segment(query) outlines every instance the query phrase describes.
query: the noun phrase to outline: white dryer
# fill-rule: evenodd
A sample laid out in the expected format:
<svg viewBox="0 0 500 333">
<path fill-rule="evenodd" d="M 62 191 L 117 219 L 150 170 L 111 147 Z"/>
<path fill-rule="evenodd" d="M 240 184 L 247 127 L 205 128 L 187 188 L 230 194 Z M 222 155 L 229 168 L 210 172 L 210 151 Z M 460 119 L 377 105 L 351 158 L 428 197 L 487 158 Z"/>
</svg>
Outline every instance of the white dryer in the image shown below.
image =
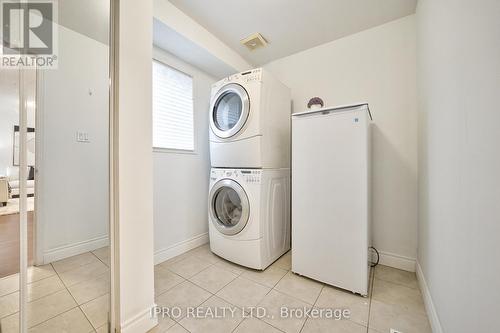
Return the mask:
<svg viewBox="0 0 500 333">
<path fill-rule="evenodd" d="M 290 249 L 290 200 L 289 196 L 290 176 L 290 169 L 221 169 L 211 168 L 209 203 L 209 226 L 210 248 L 217 255 L 242 266 L 263 270 Z"/>
<path fill-rule="evenodd" d="M 210 110 L 210 154 L 212 167 L 249 168 L 289 168 L 291 100 L 290 89 L 281 83 L 265 70 L 260 68 L 230 76 L 212 85 L 212 94 Z"/>
</svg>

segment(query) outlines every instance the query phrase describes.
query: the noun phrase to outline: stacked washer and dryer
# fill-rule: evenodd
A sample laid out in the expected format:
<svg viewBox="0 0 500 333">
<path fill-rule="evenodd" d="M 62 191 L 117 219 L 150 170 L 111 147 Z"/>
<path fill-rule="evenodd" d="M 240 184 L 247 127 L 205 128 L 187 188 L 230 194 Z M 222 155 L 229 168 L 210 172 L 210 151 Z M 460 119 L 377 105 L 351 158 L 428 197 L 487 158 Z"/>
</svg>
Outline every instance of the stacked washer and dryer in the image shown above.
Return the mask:
<svg viewBox="0 0 500 333">
<path fill-rule="evenodd" d="M 209 234 L 211 251 L 221 257 L 243 266 L 263 270 L 290 249 L 290 126 L 291 104 L 290 90 L 266 71 L 260 68 L 230 76 L 213 85 L 210 110 L 210 148 L 211 164 L 209 202 Z"/>
</svg>

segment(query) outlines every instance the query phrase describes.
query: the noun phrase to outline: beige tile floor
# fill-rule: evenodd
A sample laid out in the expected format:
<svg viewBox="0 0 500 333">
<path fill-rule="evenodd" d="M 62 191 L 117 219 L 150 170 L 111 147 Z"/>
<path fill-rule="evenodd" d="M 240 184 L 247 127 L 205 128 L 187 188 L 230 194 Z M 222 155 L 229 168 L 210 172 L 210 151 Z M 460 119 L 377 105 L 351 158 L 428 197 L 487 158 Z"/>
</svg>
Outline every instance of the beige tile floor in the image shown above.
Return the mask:
<svg viewBox="0 0 500 333">
<path fill-rule="evenodd" d="M 155 291 L 156 301 L 159 306 L 182 308 L 180 316 L 173 318 L 160 318 L 159 323 L 150 333 L 201 332 L 255 332 L 264 333 L 268 332 L 389 333 L 392 328 L 404 333 L 431 333 L 415 274 L 379 265 L 371 276 L 369 297 L 362 297 L 291 273 L 291 256 L 288 252 L 263 272 L 253 270 L 233 264 L 210 253 L 209 246 L 205 245 L 155 266 Z M 29 268 L 28 322 L 31 332 L 106 332 L 106 327 L 109 298 L 109 253 L 107 247 L 39 267 Z M 0 279 L 0 318 L 3 332 L 18 332 L 18 275 Z M 281 318 L 278 310 L 283 306 L 291 308 L 348 309 L 352 312 L 349 319 L 337 320 L 329 319 Z M 223 318 L 205 319 L 194 318 L 185 314 L 188 307 L 213 310 L 227 308 L 235 309 L 234 315 Z M 266 318 L 256 318 L 249 315 L 248 310 L 250 306 L 258 306 L 267 310 Z"/>
<path fill-rule="evenodd" d="M 297 275 L 291 272 L 291 256 L 288 252 L 263 272 L 252 270 L 233 264 L 218 257 L 211 253 L 207 244 L 160 264 L 155 267 L 155 277 L 156 303 L 160 306 L 170 308 L 177 307 L 181 309 L 180 314 L 174 318 L 159 318 L 159 325 L 149 332 L 153 333 L 168 332 L 215 332 L 219 333 L 228 332 L 242 333 L 247 332 L 274 332 L 377 333 L 389 333 L 392 328 L 404 333 L 431 333 L 415 274 L 379 265 L 373 272 L 370 283 L 370 296 L 365 298 Z M 349 319 L 338 320 L 330 319 L 281 318 L 278 311 L 283 305 L 291 308 L 348 309 L 352 312 Z M 186 315 L 189 307 L 217 310 L 227 307 L 235 309 L 234 315 L 221 318 L 209 318 L 201 319 Z M 249 316 L 248 309 L 252 306 L 263 307 L 267 311 L 265 319 Z"/>
<path fill-rule="evenodd" d="M 43 333 L 72 332 L 79 332 L 86 333 L 107 331 L 110 277 L 109 272 L 109 249 L 105 247 L 94 251 L 85 253 L 58 261 L 44 266 L 28 268 L 28 304 L 27 308 L 29 332 Z M 17 274 L 0 279 L 0 321 L 2 333 L 18 332 L 19 328 L 18 320 L 19 312 L 19 275 Z"/>
</svg>

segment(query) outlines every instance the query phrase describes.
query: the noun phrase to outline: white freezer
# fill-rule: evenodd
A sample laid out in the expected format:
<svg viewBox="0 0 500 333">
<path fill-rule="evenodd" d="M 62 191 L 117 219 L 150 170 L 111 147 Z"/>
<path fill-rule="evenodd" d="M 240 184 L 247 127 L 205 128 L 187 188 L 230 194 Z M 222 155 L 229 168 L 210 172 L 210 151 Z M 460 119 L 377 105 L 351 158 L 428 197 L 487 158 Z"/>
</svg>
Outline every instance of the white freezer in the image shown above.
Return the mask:
<svg viewBox="0 0 500 333">
<path fill-rule="evenodd" d="M 370 190 L 370 126 L 371 118 L 367 103 L 321 110 L 292 114 L 292 271 L 319 281 L 364 295 L 368 295 L 369 273 L 370 275 L 369 249 L 371 242 L 370 221 L 371 217 Z"/>
</svg>

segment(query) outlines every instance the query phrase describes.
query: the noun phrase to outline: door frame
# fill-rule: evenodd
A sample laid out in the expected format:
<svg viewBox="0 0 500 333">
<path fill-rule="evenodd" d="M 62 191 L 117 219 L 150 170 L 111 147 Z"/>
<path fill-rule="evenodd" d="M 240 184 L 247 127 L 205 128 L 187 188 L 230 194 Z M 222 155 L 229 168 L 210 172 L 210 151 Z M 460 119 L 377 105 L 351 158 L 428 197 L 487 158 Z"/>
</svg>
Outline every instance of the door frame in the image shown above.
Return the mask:
<svg viewBox="0 0 500 333">
<path fill-rule="evenodd" d="M 43 265 L 43 239 L 43 228 L 41 223 L 42 219 L 37 218 L 43 214 L 43 196 L 38 195 L 43 191 L 38 191 L 43 185 L 43 181 L 39 176 L 39 169 L 43 162 L 43 130 L 44 126 L 43 121 L 43 94 L 39 93 L 43 86 L 43 71 L 36 69 L 35 102 L 36 107 L 35 114 L 35 188 L 34 201 L 33 224 L 33 259 L 34 265 Z"/>
</svg>

